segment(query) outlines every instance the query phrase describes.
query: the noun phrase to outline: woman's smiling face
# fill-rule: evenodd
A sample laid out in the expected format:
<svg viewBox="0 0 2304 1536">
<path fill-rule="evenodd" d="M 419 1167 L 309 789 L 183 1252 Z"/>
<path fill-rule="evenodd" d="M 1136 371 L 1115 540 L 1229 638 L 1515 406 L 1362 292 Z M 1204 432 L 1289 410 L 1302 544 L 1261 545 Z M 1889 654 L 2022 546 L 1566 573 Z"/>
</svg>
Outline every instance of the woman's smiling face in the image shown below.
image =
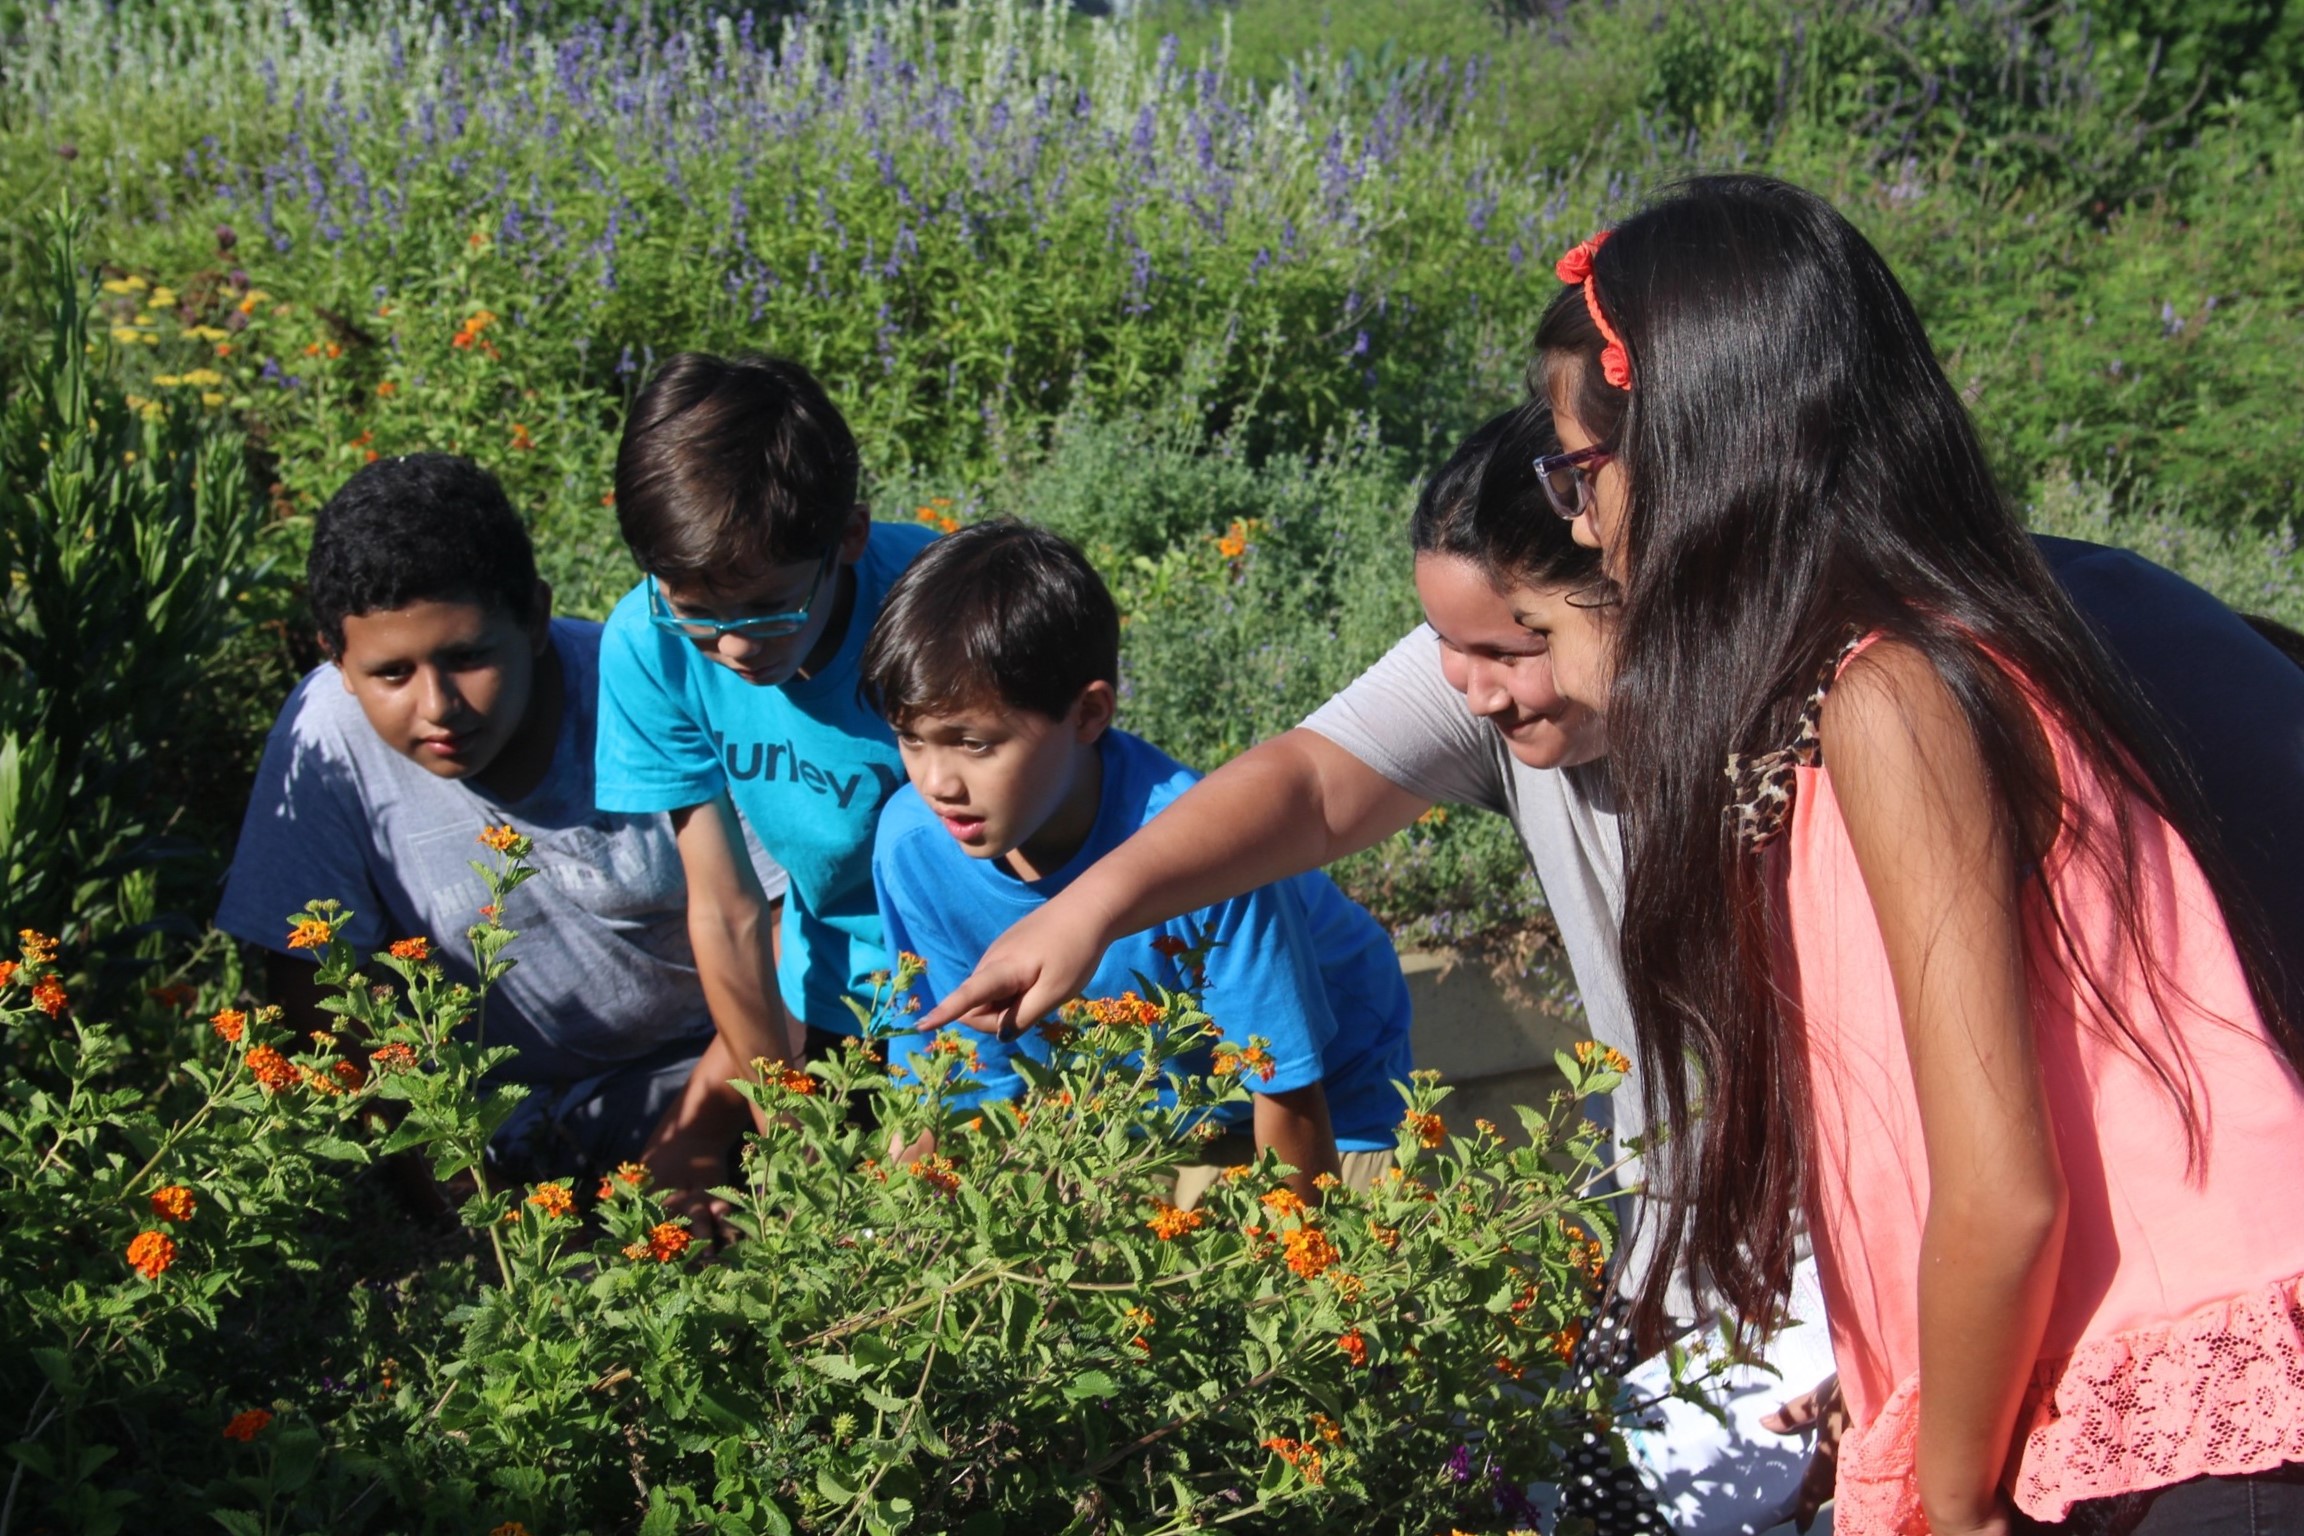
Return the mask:
<svg viewBox="0 0 2304 1536">
<path fill-rule="evenodd" d="M 1427 554 L 1416 559 L 1415 580 L 1426 618 L 1440 638 L 1443 676 L 1465 698 L 1470 711 L 1496 728 L 1515 760 L 1536 768 L 1563 768 L 1593 761 L 1606 755 L 1605 709 L 1607 668 L 1604 610 L 1577 604 L 1575 590 L 1563 587 L 1500 586 L 1477 564 L 1451 555 Z"/>
</svg>

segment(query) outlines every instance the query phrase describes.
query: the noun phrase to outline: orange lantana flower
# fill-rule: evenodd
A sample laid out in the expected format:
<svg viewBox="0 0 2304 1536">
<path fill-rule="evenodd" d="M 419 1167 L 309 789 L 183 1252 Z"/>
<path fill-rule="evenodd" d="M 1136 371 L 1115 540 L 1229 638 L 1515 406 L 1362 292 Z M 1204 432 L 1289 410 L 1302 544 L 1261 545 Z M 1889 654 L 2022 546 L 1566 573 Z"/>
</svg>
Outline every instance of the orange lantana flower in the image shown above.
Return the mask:
<svg viewBox="0 0 2304 1536">
<path fill-rule="evenodd" d="M 332 925 L 325 920 L 315 917 L 305 917 L 295 922 L 287 941 L 287 947 L 292 950 L 300 949 L 317 950 L 325 948 L 334 938 Z"/>
<path fill-rule="evenodd" d="M 1154 1212 L 1146 1224 L 1159 1240 L 1171 1241 L 1200 1227 L 1205 1219 L 1201 1211 L 1181 1209 L 1164 1201 L 1156 1202 Z"/>
<path fill-rule="evenodd" d="M 1404 1122 L 1422 1146 L 1428 1149 L 1435 1149 L 1443 1145 L 1446 1135 L 1444 1122 L 1438 1114 L 1427 1112 L 1412 1112 L 1404 1117 Z"/>
<path fill-rule="evenodd" d="M 518 852 L 518 846 L 528 841 L 509 824 L 484 828 L 477 840 L 497 853 L 511 854 Z"/>
<path fill-rule="evenodd" d="M 414 1069 L 418 1064 L 418 1059 L 412 1048 L 403 1043 L 393 1042 L 370 1052 L 371 1069 L 379 1075 Z"/>
<path fill-rule="evenodd" d="M 223 1437 L 244 1443 L 250 1443 L 271 1424 L 273 1415 L 265 1409 L 249 1409 L 234 1415 L 222 1431 Z"/>
<path fill-rule="evenodd" d="M 930 1154 L 912 1162 L 908 1171 L 941 1194 L 949 1196 L 957 1193 L 961 1180 L 956 1165 L 948 1158 L 938 1154 Z"/>
<path fill-rule="evenodd" d="M 269 1045 L 258 1045 L 247 1052 L 246 1063 L 251 1074 L 262 1089 L 268 1094 L 277 1095 L 295 1086 L 301 1079 L 297 1068 L 278 1051 Z"/>
<path fill-rule="evenodd" d="M 32 1003 L 53 1018 L 59 1017 L 69 1005 L 69 997 L 62 985 L 52 976 L 43 976 L 34 984 L 31 997 Z"/>
<path fill-rule="evenodd" d="M 388 952 L 392 957 L 421 964 L 429 958 L 428 939 L 418 936 L 394 942 L 388 947 Z"/>
<path fill-rule="evenodd" d="M 1355 1367 L 1365 1367 L 1368 1357 L 1368 1344 L 1362 1331 L 1356 1328 L 1339 1336 L 1336 1342 L 1337 1346 Z"/>
<path fill-rule="evenodd" d="M 1283 1237 L 1287 1266 L 1300 1277 L 1307 1280 L 1316 1278 L 1336 1262 L 1338 1255 L 1337 1250 L 1324 1232 L 1314 1226 L 1288 1231 Z"/>
<path fill-rule="evenodd" d="M 155 1190 L 148 1199 L 154 1215 L 171 1222 L 182 1222 L 190 1219 L 197 1205 L 194 1194 L 189 1188 L 179 1185 L 168 1185 Z"/>
<path fill-rule="evenodd" d="M 213 1015 L 210 1021 L 215 1033 L 225 1041 L 236 1044 L 243 1038 L 247 1022 L 247 1016 L 243 1011 L 227 1008 Z"/>
<path fill-rule="evenodd" d="M 177 1245 L 167 1233 L 156 1230 L 146 1230 L 133 1239 L 125 1252 L 130 1265 L 148 1281 L 155 1281 L 174 1263 Z"/>
<path fill-rule="evenodd" d="M 528 1204 L 537 1208 L 548 1218 L 570 1217 L 574 1210 L 574 1196 L 565 1183 L 551 1182 L 539 1185 L 527 1199 Z"/>
</svg>

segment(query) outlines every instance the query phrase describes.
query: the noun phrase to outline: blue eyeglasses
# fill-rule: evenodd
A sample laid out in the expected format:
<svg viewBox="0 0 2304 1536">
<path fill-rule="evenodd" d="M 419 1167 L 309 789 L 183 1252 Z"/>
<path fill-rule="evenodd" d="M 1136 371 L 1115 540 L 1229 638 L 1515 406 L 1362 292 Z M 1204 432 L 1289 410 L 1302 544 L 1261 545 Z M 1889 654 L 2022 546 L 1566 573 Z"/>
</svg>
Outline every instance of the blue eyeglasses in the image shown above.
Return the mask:
<svg viewBox="0 0 2304 1536">
<path fill-rule="evenodd" d="M 806 625 L 826 576 L 836 566 L 839 549 L 836 545 L 824 555 L 800 607 L 793 611 L 727 620 L 685 617 L 672 612 L 653 573 L 647 579 L 651 620 L 658 628 L 674 632 L 694 642 L 713 642 L 730 632 L 749 637 L 776 638 L 795 634 Z"/>
</svg>

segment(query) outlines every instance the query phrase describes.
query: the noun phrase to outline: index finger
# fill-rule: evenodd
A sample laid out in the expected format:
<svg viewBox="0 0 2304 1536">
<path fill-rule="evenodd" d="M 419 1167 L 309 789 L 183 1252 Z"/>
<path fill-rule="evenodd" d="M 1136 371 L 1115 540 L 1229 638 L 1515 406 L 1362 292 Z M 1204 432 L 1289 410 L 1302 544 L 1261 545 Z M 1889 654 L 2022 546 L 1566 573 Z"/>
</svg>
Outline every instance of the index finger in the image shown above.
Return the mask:
<svg viewBox="0 0 2304 1536">
<path fill-rule="evenodd" d="M 985 1033 L 997 1033 L 1014 1020 L 1023 992 L 1005 980 L 991 975 L 981 966 L 929 1010 L 914 1027 L 920 1032 L 932 1032 L 956 1021 Z"/>
</svg>

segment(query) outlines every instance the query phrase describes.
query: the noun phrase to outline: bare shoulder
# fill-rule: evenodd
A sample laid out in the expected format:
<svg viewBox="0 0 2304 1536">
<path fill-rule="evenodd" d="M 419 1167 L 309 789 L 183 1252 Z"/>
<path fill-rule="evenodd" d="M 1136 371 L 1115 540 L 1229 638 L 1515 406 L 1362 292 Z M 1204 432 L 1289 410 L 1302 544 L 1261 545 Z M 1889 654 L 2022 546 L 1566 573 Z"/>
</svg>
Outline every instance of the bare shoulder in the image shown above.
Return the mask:
<svg viewBox="0 0 2304 1536">
<path fill-rule="evenodd" d="M 1918 648 L 1900 640 L 1884 640 L 1866 649 L 1846 665 L 1827 697 L 1819 724 L 1825 760 L 1839 778 L 1872 762 L 1906 760 L 1973 739 L 1961 707 L 1931 661 Z"/>
</svg>

